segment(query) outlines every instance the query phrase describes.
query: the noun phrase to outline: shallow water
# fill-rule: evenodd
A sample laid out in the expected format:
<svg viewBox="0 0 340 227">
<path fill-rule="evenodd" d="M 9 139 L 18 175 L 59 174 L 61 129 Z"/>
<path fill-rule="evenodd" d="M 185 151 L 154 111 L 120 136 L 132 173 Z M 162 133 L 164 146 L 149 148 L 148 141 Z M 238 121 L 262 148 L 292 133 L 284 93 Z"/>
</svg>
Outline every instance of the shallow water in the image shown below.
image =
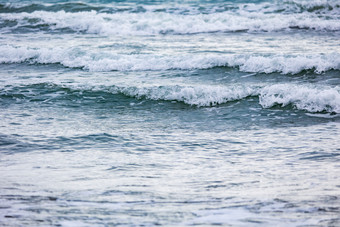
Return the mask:
<svg viewBox="0 0 340 227">
<path fill-rule="evenodd" d="M 78 2 L 58 1 L 0 1 L 0 186 L 0 224 L 6 226 L 129 226 L 178 225 L 277 226 L 336 226 L 340 224 L 340 142 L 340 49 L 339 4 L 335 1 L 296 1 L 176 1 L 84 1 Z"/>
</svg>

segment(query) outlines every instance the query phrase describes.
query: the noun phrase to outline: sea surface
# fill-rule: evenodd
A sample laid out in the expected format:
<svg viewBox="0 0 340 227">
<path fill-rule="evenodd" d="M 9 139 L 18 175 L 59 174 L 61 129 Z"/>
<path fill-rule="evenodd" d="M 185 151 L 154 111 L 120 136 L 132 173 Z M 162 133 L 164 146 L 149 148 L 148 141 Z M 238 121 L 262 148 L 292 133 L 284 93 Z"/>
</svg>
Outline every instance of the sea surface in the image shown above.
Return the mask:
<svg viewBox="0 0 340 227">
<path fill-rule="evenodd" d="M 197 0 L 172 1 L 160 0 L 88 0 L 78 1 L 36 0 L 30 1 L 0 0 L 0 226 L 214 226 L 340 226 L 340 2 L 336 0 L 252 0 Z"/>
</svg>

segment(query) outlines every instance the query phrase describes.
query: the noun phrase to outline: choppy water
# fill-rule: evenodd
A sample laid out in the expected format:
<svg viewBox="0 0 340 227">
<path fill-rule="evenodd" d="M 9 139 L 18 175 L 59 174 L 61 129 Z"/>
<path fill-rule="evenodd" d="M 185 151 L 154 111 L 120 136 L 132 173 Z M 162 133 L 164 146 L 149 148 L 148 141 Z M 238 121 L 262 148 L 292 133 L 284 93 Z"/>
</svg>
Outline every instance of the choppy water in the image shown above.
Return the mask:
<svg viewBox="0 0 340 227">
<path fill-rule="evenodd" d="M 0 226 L 91 226 L 216 225 L 239 226 L 340 226 L 340 3 L 334 0 L 302 1 L 207 1 L 37 1 L 0 1 Z"/>
</svg>

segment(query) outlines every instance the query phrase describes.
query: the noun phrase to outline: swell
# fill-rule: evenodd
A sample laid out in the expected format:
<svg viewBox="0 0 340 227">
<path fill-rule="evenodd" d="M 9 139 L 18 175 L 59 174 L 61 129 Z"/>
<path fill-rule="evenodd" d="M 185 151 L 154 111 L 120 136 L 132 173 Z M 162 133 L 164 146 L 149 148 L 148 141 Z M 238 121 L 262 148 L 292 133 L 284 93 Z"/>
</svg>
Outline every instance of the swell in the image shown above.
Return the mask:
<svg viewBox="0 0 340 227">
<path fill-rule="evenodd" d="M 229 55 L 199 54 L 177 56 L 153 55 L 121 55 L 103 51 L 85 51 L 79 48 L 66 49 L 64 48 L 33 48 L 17 47 L 6 45 L 0 47 L 1 56 L 0 57 L 0 64 L 26 63 L 33 64 L 60 64 L 65 67 L 76 68 L 92 71 L 121 71 L 166 70 L 179 69 L 183 70 L 202 69 L 208 69 L 216 67 L 235 67 L 244 72 L 269 73 L 278 72 L 284 74 L 296 74 L 306 70 L 310 70 L 316 73 L 320 73 L 332 70 L 340 70 L 340 55 L 336 53 L 324 54 L 287 56 L 281 55 L 262 56 L 252 55 Z"/>
<path fill-rule="evenodd" d="M 244 84 L 219 86 L 217 85 L 170 85 L 156 86 L 149 85 L 126 86 L 69 86 L 46 83 L 41 83 L 17 87 L 5 88 L 1 89 L 0 98 L 2 101 L 8 100 L 32 102 L 51 103 L 65 102 L 91 105 L 97 103 L 116 103 L 123 100 L 125 104 L 130 106 L 132 102 L 125 98 L 131 98 L 141 100 L 164 101 L 174 101 L 184 103 L 191 106 L 204 107 L 216 106 L 230 102 L 244 100 L 250 97 L 254 97 L 258 98 L 258 104 L 264 108 L 281 107 L 288 107 L 313 113 L 318 113 L 323 112 L 340 114 L 340 87 L 320 86 L 305 84 L 295 84 L 289 83 L 261 85 L 246 85 Z"/>
</svg>

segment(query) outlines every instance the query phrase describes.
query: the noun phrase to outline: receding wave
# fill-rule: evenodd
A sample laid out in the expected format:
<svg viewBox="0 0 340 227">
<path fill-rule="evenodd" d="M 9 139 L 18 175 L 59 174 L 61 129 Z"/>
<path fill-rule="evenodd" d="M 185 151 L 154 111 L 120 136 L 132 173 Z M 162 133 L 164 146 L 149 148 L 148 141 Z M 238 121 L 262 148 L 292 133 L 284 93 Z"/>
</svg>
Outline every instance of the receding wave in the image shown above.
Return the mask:
<svg viewBox="0 0 340 227">
<path fill-rule="evenodd" d="M 297 29 L 334 32 L 335 31 L 340 31 L 340 6 L 336 3 L 326 3 L 318 4 L 300 2 L 302 3 L 272 5 L 263 3 L 258 5 L 254 4 L 247 4 L 215 6 L 205 12 L 201 12 L 201 8 L 197 6 L 189 6 L 178 9 L 174 6 L 172 8 L 160 9 L 155 6 L 141 6 L 130 8 L 117 8 L 107 9 L 100 6 L 92 6 L 80 3 L 68 3 L 52 5 L 31 5 L 17 8 L 10 5 L 0 5 L 0 32 L 35 32 L 38 30 L 56 32 L 64 32 L 65 30 L 73 32 L 106 35 L 144 35 L 167 34 L 189 34 L 219 32 L 237 32 L 241 31 L 256 32 L 271 32 L 293 30 Z"/>
<path fill-rule="evenodd" d="M 79 68 L 91 71 L 115 71 L 164 70 L 179 69 L 183 70 L 202 69 L 207 69 L 217 67 L 235 67 L 244 72 L 271 73 L 278 72 L 284 74 L 296 74 L 305 70 L 310 70 L 316 73 L 320 73 L 332 70 L 340 70 L 340 54 L 334 53 L 322 55 L 318 54 L 314 55 L 298 55 L 294 56 L 274 55 L 267 56 L 247 55 L 232 55 L 210 54 L 189 54 L 180 56 L 164 55 L 120 55 L 102 51 L 93 52 L 89 51 L 87 52 L 79 48 L 68 49 L 62 48 L 37 48 L 17 47 L 6 45 L 0 47 L 1 56 L 0 57 L 0 63 L 4 64 L 17 63 L 44 64 L 60 64 L 66 67 L 75 68 Z"/>
<path fill-rule="evenodd" d="M 123 95 L 127 97 L 139 99 L 159 101 L 173 101 L 182 102 L 186 104 L 201 107 L 208 107 L 246 99 L 250 97 L 258 97 L 259 103 L 263 108 L 271 108 L 275 106 L 287 107 L 288 106 L 313 113 L 325 112 L 330 113 L 340 113 L 340 87 L 318 86 L 295 84 L 250 85 L 206 85 L 169 85 L 157 86 L 147 85 L 125 86 L 68 86 L 44 83 L 11 88 L 0 92 L 0 98 L 24 99 L 31 101 L 37 101 L 48 102 L 61 99 L 64 100 L 66 96 L 73 96 L 73 98 L 66 98 L 66 100 L 80 102 L 76 99 L 88 99 L 93 102 L 110 102 L 114 99 L 109 95 Z"/>
</svg>

